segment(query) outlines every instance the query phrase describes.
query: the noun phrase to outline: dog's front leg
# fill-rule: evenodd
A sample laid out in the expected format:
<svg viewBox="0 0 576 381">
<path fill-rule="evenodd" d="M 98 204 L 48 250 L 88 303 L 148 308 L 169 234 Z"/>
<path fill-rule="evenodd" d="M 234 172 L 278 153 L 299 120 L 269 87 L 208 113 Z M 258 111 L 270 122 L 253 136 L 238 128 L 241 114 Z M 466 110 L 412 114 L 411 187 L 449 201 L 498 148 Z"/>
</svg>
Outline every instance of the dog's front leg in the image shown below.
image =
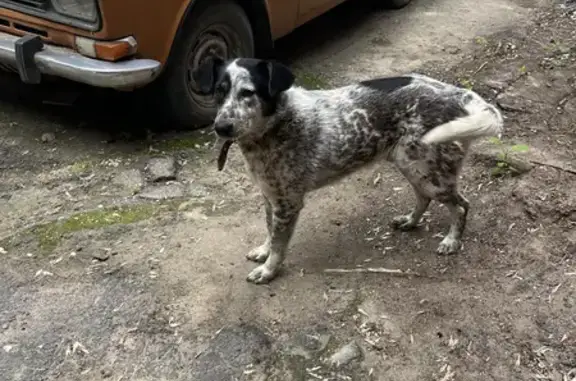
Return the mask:
<svg viewBox="0 0 576 381">
<path fill-rule="evenodd" d="M 295 200 L 286 200 L 278 200 L 271 205 L 271 223 L 269 237 L 269 252 L 265 263 L 256 268 L 248 275 L 247 280 L 252 283 L 261 284 L 267 283 L 273 279 L 277 274 L 281 266 L 285 256 L 287 248 L 293 234 L 303 203 L 301 199 Z"/>
<path fill-rule="evenodd" d="M 272 205 L 264 195 L 266 218 L 267 234 L 266 241 L 262 245 L 255 248 L 249 252 L 246 256 L 247 259 L 252 261 L 259 262 L 265 262 L 269 256 L 271 240 L 273 217 Z"/>
</svg>

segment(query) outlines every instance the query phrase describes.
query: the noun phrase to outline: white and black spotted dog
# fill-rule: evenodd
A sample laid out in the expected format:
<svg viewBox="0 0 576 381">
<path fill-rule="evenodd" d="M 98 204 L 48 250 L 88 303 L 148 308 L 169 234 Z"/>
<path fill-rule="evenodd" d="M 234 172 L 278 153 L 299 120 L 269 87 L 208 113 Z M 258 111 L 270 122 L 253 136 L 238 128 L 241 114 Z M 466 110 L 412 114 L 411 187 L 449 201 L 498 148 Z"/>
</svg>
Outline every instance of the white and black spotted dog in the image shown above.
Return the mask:
<svg viewBox="0 0 576 381">
<path fill-rule="evenodd" d="M 451 223 L 449 231 L 436 250 L 441 254 L 450 254 L 459 250 L 470 204 L 457 188 L 457 180 L 467 151 L 472 141 L 481 137 L 502 135 L 503 119 L 498 110 L 472 91 L 460 88 L 420 75 L 375 79 L 329 90 L 308 90 L 294 85 L 294 74 L 280 63 L 253 59 L 237 59 L 225 62 L 217 58 L 209 58 L 195 73 L 195 78 L 203 93 L 215 95 L 219 107 L 214 123 L 215 132 L 227 142 L 226 148 L 233 142 L 239 145 L 250 173 L 264 195 L 268 235 L 265 243 L 247 254 L 248 259 L 263 263 L 248 274 L 247 281 L 265 284 L 275 277 L 283 261 L 307 192 L 320 188 L 381 157 L 393 162 L 414 188 L 417 202 L 411 213 L 393 218 L 393 227 L 408 230 L 417 225 L 432 199 L 445 204 L 451 213 Z"/>
</svg>

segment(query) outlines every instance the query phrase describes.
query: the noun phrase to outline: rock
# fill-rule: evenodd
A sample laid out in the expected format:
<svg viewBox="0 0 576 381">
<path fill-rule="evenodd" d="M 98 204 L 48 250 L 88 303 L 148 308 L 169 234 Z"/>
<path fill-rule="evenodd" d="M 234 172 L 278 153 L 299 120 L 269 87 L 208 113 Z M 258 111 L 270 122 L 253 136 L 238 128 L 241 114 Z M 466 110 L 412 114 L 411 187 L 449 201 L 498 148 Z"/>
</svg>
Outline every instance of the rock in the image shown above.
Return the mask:
<svg viewBox="0 0 576 381">
<path fill-rule="evenodd" d="M 161 185 L 150 187 L 141 192 L 138 196 L 141 198 L 155 200 L 163 200 L 181 197 L 183 197 L 185 193 L 183 185 L 178 183 L 169 184 Z"/>
<path fill-rule="evenodd" d="M 514 92 L 508 91 L 497 96 L 496 101 L 499 107 L 500 107 L 504 110 L 509 111 L 514 111 L 518 112 L 521 111 L 526 111 L 524 105 L 524 100 L 516 94 Z"/>
<path fill-rule="evenodd" d="M 490 88 L 495 90 L 502 91 L 506 89 L 509 85 L 508 82 L 494 79 L 487 79 L 482 82 L 486 85 L 486 86 Z"/>
<path fill-rule="evenodd" d="M 564 103 L 564 111 L 570 115 L 574 116 L 576 119 L 576 98 L 571 98 Z"/>
<path fill-rule="evenodd" d="M 461 52 L 461 49 L 459 47 L 455 46 L 449 46 L 445 48 L 444 51 L 450 54 L 457 54 Z"/>
<path fill-rule="evenodd" d="M 50 133 L 46 133 L 42 134 L 41 139 L 42 142 L 45 143 L 49 143 L 53 142 L 56 138 L 54 133 L 48 132 Z"/>
<path fill-rule="evenodd" d="M 101 374 L 103 378 L 109 378 L 111 377 L 113 373 L 111 368 L 107 367 L 103 367 L 100 371 Z"/>
<path fill-rule="evenodd" d="M 316 328 L 298 333 L 285 344 L 285 351 L 292 356 L 299 356 L 309 360 L 315 356 L 313 355 L 318 355 L 325 350 L 331 338 L 331 335 L 326 327 L 317 327 Z"/>
<path fill-rule="evenodd" d="M 140 191 L 144 184 L 144 179 L 142 174 L 139 170 L 135 169 L 129 169 L 121 172 L 113 179 L 113 183 L 136 193 L 136 192 Z"/>
<path fill-rule="evenodd" d="M 110 258 L 111 254 L 112 253 L 108 250 L 100 250 L 102 251 L 98 251 L 92 254 L 92 258 L 98 261 L 99 261 L 103 262 L 108 260 Z"/>
<path fill-rule="evenodd" d="M 512 152 L 510 147 L 505 146 L 505 147 L 499 149 L 495 148 L 479 150 L 472 155 L 475 161 L 486 163 L 491 168 L 495 168 L 498 162 L 503 161 L 507 164 L 511 174 L 516 175 L 520 175 L 529 172 L 535 167 L 530 161 Z M 502 159 L 502 154 L 503 150 L 510 152 L 506 156 L 505 160 Z"/>
<path fill-rule="evenodd" d="M 158 157 L 150 159 L 146 167 L 150 181 L 154 182 L 158 182 L 174 180 L 176 179 L 176 160 L 172 157 Z"/>
<path fill-rule="evenodd" d="M 355 359 L 359 358 L 362 353 L 360 348 L 357 343 L 354 341 L 346 345 L 341 348 L 329 358 L 329 362 L 331 366 L 339 367 L 344 366 L 348 364 Z"/>
</svg>

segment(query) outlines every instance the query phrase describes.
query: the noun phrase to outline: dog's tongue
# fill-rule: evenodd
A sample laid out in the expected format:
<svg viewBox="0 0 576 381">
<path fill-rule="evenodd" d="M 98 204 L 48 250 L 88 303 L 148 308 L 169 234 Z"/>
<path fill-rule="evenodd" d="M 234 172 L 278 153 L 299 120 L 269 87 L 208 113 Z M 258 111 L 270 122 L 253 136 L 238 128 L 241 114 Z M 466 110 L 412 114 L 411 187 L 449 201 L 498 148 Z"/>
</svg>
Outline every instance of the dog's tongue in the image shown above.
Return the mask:
<svg viewBox="0 0 576 381">
<path fill-rule="evenodd" d="M 233 142 L 233 141 L 229 140 L 225 140 L 227 141 L 224 141 L 220 149 L 220 153 L 219 154 L 217 164 L 218 162 L 218 171 L 222 171 L 226 162 L 229 149 Z"/>
</svg>

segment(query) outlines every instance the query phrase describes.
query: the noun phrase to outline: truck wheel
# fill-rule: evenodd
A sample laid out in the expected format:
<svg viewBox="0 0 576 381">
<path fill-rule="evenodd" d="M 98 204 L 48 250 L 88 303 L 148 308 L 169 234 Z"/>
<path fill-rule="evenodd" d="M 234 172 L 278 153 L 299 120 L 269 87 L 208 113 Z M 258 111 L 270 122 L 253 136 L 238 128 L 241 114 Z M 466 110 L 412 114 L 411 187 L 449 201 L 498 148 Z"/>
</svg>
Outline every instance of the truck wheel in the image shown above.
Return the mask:
<svg viewBox="0 0 576 381">
<path fill-rule="evenodd" d="M 200 0 L 197 6 L 192 9 L 174 43 L 172 52 L 160 83 L 166 110 L 169 118 L 182 126 L 189 127 L 199 127 L 210 123 L 215 116 L 216 104 L 212 96 L 204 96 L 199 94 L 197 85 L 193 79 L 192 73 L 209 55 L 216 55 L 224 59 L 239 57 L 253 57 L 255 50 L 255 46 L 251 24 L 243 9 L 236 2 L 229 0 Z"/>
<path fill-rule="evenodd" d="M 389 8 L 390 9 L 400 9 L 404 7 L 410 3 L 412 1 L 410 0 L 385 0 L 385 6 Z"/>
<path fill-rule="evenodd" d="M 384 2 L 386 7 L 387 7 L 390 9 L 400 9 L 404 7 L 410 3 L 412 1 L 410 0 L 385 0 Z"/>
<path fill-rule="evenodd" d="M 369 3 L 379 8 L 392 9 L 400 9 L 404 7 L 409 4 L 412 0 L 369 0 Z"/>
</svg>

